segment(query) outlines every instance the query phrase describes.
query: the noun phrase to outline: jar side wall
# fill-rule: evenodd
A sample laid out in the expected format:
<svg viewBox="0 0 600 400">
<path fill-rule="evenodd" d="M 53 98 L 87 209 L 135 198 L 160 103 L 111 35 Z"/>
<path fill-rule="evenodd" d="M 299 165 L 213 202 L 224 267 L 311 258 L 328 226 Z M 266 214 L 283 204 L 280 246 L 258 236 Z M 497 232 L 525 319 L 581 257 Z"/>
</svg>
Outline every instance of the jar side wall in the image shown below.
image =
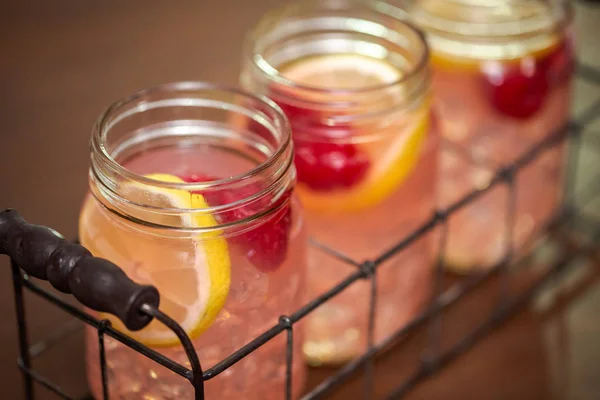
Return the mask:
<svg viewBox="0 0 600 400">
<path fill-rule="evenodd" d="M 479 161 L 478 166 L 449 150 L 445 151 L 442 158 L 441 207 L 447 206 L 469 191 L 486 187 L 497 168 L 511 163 L 529 149 L 563 127 L 569 118 L 574 60 L 570 25 L 548 37 L 550 45 L 540 51 L 528 52 L 517 58 L 502 61 L 494 59 L 463 60 L 443 54 L 433 62 L 433 87 L 435 95 L 434 108 L 440 117 L 441 132 L 444 138 Z M 492 191 L 451 218 L 449 226 L 449 240 L 446 253 L 447 267 L 456 273 L 467 273 L 474 269 L 486 269 L 499 262 L 506 253 L 507 209 L 511 195 L 505 186 Z M 561 145 L 551 149 L 518 174 L 515 185 L 516 207 L 515 226 L 513 231 L 514 245 L 518 251 L 526 251 L 525 246 L 540 233 L 541 229 L 560 205 L 564 182 L 565 146 Z"/>
<path fill-rule="evenodd" d="M 332 9 L 326 12 L 314 2 L 307 2 L 303 14 L 291 8 L 281 12 L 254 31 L 255 36 L 247 47 L 241 79 L 244 87 L 270 95 L 288 115 L 293 133 L 298 180 L 297 193 L 304 206 L 309 231 L 317 243 L 357 261 L 372 260 L 376 258 L 430 218 L 434 211 L 439 137 L 431 122 L 428 55 L 427 46 L 422 35 L 409 24 L 377 10 L 378 3 L 372 2 L 363 14 Z M 366 301 L 357 306 L 356 299 L 369 299 L 370 283 L 359 281 L 306 317 L 307 337 L 304 347 L 305 358 L 316 365 L 341 362 L 357 356 L 366 349 L 368 310 Z M 377 342 L 405 323 L 421 309 L 429 292 L 434 250 L 431 234 L 417 246 L 390 261 L 378 274 L 378 296 L 376 338 Z M 278 79 L 278 69 L 268 73 L 268 67 L 261 69 L 256 60 L 270 61 L 271 67 L 285 68 L 284 64 L 309 55 L 345 53 L 379 60 L 406 74 L 398 82 L 353 90 L 330 90 Z M 355 266 L 336 259 L 320 247 L 309 247 L 307 300 L 327 291 L 345 276 L 355 271 Z M 303 28 L 288 36 L 277 31 L 278 25 L 285 32 L 291 19 Z M 350 23 L 343 25 L 341 16 L 350 17 Z M 292 42 L 291 50 L 285 44 Z"/>
<path fill-rule="evenodd" d="M 274 271 L 262 271 L 246 259 L 246 254 L 234 245 L 241 236 L 227 238 L 231 246 L 231 284 L 226 303 L 215 321 L 194 343 L 202 365 L 206 368 L 217 363 L 278 322 L 279 316 L 292 313 L 302 305 L 305 281 L 306 247 L 306 233 L 299 203 L 293 199 L 290 234 L 286 244 L 288 252 L 284 262 Z M 80 227 L 81 241 L 94 255 L 106 258 L 118 264 L 134 280 L 141 283 L 147 283 L 143 260 L 138 259 L 144 254 L 138 250 L 145 244 L 155 247 L 163 255 L 163 259 L 180 259 L 189 264 L 193 259 L 191 243 L 193 238 L 187 237 L 154 238 L 120 224 L 111 213 L 99 209 L 95 216 L 116 227 L 111 234 L 95 231 L 88 221 L 82 221 Z M 184 398 L 191 396 L 191 386 L 184 380 L 130 349 L 108 338 L 106 342 L 106 353 L 108 365 L 109 388 L 113 397 L 137 394 Z M 226 399 L 261 399 L 267 389 L 280 388 L 282 394 L 285 383 L 285 337 L 281 335 L 229 369 L 228 373 L 219 375 L 206 384 L 206 394 Z M 97 366 L 98 352 L 95 331 L 90 331 L 88 338 L 87 365 L 89 382 L 94 395 L 101 397 L 100 374 Z M 294 392 L 299 395 L 305 372 L 301 354 L 303 332 L 300 326 L 295 328 L 294 369 Z M 162 354 L 184 364 L 186 359 L 185 353 L 181 346 L 154 348 Z M 122 245 L 121 237 L 137 235 L 135 241 L 140 245 L 138 249 Z M 90 197 L 86 206 L 101 207 L 94 198 Z M 174 273 L 185 264 L 167 266 Z M 182 288 L 187 285 L 182 280 Z M 259 370 L 254 365 L 262 365 Z"/>
<path fill-rule="evenodd" d="M 304 283 L 306 239 L 298 204 L 294 198 L 295 171 L 292 162 L 293 149 L 287 120 L 271 101 L 210 85 L 194 83 L 181 83 L 143 91 L 112 106 L 97 125 L 92 142 L 90 190 L 80 215 L 79 228 L 81 242 L 96 256 L 107 259 L 120 266 L 129 277 L 139 283 L 155 285 L 161 296 L 161 309 L 183 327 L 193 340 L 204 366 L 212 366 L 277 322 L 280 315 L 290 313 L 298 308 Z M 191 394 L 189 383 L 160 368 L 156 364 L 116 342 L 106 340 L 110 397 L 135 397 L 186 398 Z M 284 364 L 285 342 L 275 341 L 207 384 L 207 393 L 221 393 L 223 398 L 252 398 L 257 393 L 264 393 L 265 386 L 284 386 L 285 376 L 280 367 Z M 129 332 L 114 318 L 105 315 L 117 329 L 185 365 L 185 354 L 174 335 L 155 321 L 141 331 Z M 99 396 L 95 339 L 89 346 L 87 364 L 91 387 Z M 297 356 L 293 372 L 300 381 L 305 371 Z M 251 367 L 256 364 L 269 365 L 264 373 Z"/>
</svg>

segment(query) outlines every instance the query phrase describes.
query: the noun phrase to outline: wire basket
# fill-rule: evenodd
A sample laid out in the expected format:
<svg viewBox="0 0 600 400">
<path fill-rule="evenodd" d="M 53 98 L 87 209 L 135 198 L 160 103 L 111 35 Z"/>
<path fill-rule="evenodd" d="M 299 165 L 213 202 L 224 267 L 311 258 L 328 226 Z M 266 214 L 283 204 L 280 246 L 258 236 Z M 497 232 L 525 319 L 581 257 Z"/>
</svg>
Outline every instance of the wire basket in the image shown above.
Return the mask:
<svg viewBox="0 0 600 400">
<path fill-rule="evenodd" d="M 417 384 L 466 351 L 533 296 L 547 280 L 570 264 L 575 257 L 594 255 L 596 239 L 600 233 L 600 221 L 587 214 L 584 207 L 600 193 L 600 172 L 586 184 L 578 185 L 576 178 L 582 144 L 600 154 L 600 141 L 595 142 L 583 132 L 600 114 L 600 98 L 557 132 L 553 132 L 532 147 L 512 164 L 498 169 L 487 187 L 469 193 L 445 209 L 440 209 L 416 230 L 376 258 L 360 263 L 349 260 L 332 249 L 320 249 L 358 268 L 329 291 L 307 303 L 291 315 L 282 315 L 271 328 L 212 367 L 203 370 L 189 337 L 177 323 L 158 309 L 159 295 L 155 288 L 135 284 L 114 264 L 91 256 L 82 246 L 62 239 L 54 230 L 26 223 L 13 209 L 0 212 L 0 254 L 7 254 L 11 260 L 19 343 L 18 365 L 23 374 L 26 400 L 34 399 L 34 382 L 39 384 L 64 399 L 76 399 L 32 368 L 32 360 L 65 337 L 73 329 L 65 328 L 30 347 L 23 291 L 30 291 L 84 323 L 96 328 L 100 352 L 100 367 L 104 400 L 109 398 L 104 337 L 109 336 L 188 380 L 194 388 L 196 400 L 204 399 L 204 382 L 215 377 L 281 333 L 287 334 L 285 399 L 292 399 L 292 353 L 295 326 L 302 318 L 358 280 L 369 280 L 371 284 L 368 330 L 368 350 L 359 357 L 347 363 L 304 396 L 305 400 L 323 398 L 345 382 L 357 370 L 364 368 L 364 399 L 372 398 L 375 377 L 374 366 L 376 356 L 407 334 L 423 326 L 427 329 L 427 343 L 413 372 L 385 397 L 399 399 Z M 545 152 L 565 142 L 570 143 L 564 202 L 543 229 L 568 245 L 569 250 L 554 258 L 549 266 L 519 295 L 511 295 L 508 289 L 510 270 L 517 262 L 526 262 L 511 248 L 515 210 L 515 178 L 521 170 Z M 374 344 L 376 277 L 378 266 L 434 229 L 440 229 L 440 251 L 434 283 L 434 295 L 427 308 L 401 329 L 380 343 Z M 509 250 L 503 260 L 486 272 L 470 275 L 449 285 L 444 283 L 443 261 L 448 217 L 467 206 L 498 185 L 507 185 L 510 195 L 507 207 L 506 236 Z M 472 329 L 453 345 L 442 351 L 440 325 L 443 312 L 494 275 L 498 277 L 502 290 L 493 309 L 481 324 Z M 173 331 L 180 339 L 189 361 L 190 368 L 164 356 L 114 329 L 108 320 L 100 320 L 66 301 L 54 291 L 43 288 L 35 279 L 48 280 L 59 291 L 72 294 L 80 302 L 90 308 L 115 314 L 131 329 L 140 329 L 155 318 Z M 577 78 L 600 92 L 600 71 L 578 63 Z M 468 158 L 468 152 L 446 142 L 453 150 Z M 109 280 L 108 286 L 96 284 L 100 275 L 104 281 Z M 72 268 L 83 263 L 85 268 Z"/>
</svg>

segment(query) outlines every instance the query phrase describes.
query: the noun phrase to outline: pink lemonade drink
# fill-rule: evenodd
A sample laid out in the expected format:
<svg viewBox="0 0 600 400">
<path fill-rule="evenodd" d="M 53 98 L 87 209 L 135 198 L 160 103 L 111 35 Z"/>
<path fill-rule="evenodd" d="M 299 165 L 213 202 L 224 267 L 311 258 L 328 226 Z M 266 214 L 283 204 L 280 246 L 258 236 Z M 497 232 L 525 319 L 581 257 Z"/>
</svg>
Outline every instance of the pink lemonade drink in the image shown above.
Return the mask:
<svg viewBox="0 0 600 400">
<path fill-rule="evenodd" d="M 433 215 L 435 204 L 435 181 L 437 168 L 438 140 L 430 125 L 428 52 L 423 36 L 409 24 L 379 11 L 375 2 L 345 1 L 306 1 L 275 10 L 263 18 L 250 36 L 241 79 L 247 90 L 267 95 L 281 106 L 291 122 L 295 148 L 295 162 L 298 174 L 298 194 L 304 207 L 309 234 L 317 245 L 309 247 L 309 268 L 307 298 L 314 298 L 330 289 L 357 270 L 357 266 L 343 261 L 330 253 L 341 254 L 358 262 L 375 259 L 399 242 Z M 406 324 L 429 299 L 434 245 L 431 235 L 427 235 L 384 262 L 377 270 L 375 341 L 379 342 Z M 370 295 L 370 281 L 359 280 L 307 316 L 304 354 L 312 365 L 342 363 L 366 350 Z"/>
<path fill-rule="evenodd" d="M 292 313 L 301 305 L 304 286 L 306 237 L 299 206 L 293 195 L 295 180 L 289 124 L 279 109 L 271 103 L 235 90 L 199 83 L 177 83 L 142 91 L 110 107 L 102 116 L 93 133 L 91 154 L 90 193 L 83 206 L 79 228 L 81 241 L 94 255 L 115 262 L 136 282 L 154 285 L 161 293 L 160 309 L 178 322 L 192 339 L 204 370 L 208 369 L 277 323 L 280 316 Z M 204 383 L 207 399 L 285 399 L 286 339 L 283 333 L 225 371 Z M 106 347 L 110 399 L 193 399 L 192 386 L 184 379 L 114 340 L 106 338 Z M 141 331 L 129 332 L 113 316 L 101 316 L 110 319 L 114 326 L 146 345 L 190 368 L 184 350 L 172 332 L 156 321 Z M 94 398 L 102 398 L 96 330 L 89 329 L 87 340 L 87 365 L 90 384 Z M 301 357 L 302 332 L 294 325 L 295 353 L 293 371 L 293 391 L 296 398 L 302 389 L 304 374 Z"/>
<path fill-rule="evenodd" d="M 426 31 L 432 54 L 434 105 L 441 132 L 449 145 L 442 158 L 441 195 L 442 206 L 447 206 L 472 190 L 486 187 L 497 169 L 511 163 L 533 146 L 561 129 L 567 121 L 569 114 L 573 51 L 569 30 L 570 14 L 563 1 L 521 0 L 415 0 L 410 2 L 409 13 L 417 24 Z M 450 219 L 446 259 L 447 267 L 456 272 L 467 272 L 475 269 L 488 268 L 500 262 L 506 254 L 508 244 L 506 239 L 509 190 L 505 184 L 493 189 L 476 202 L 469 205 Z M 512 233 L 515 250 L 523 249 L 549 220 L 561 203 L 565 145 L 560 145 L 546 152 L 516 175 L 515 217 Z"/>
</svg>

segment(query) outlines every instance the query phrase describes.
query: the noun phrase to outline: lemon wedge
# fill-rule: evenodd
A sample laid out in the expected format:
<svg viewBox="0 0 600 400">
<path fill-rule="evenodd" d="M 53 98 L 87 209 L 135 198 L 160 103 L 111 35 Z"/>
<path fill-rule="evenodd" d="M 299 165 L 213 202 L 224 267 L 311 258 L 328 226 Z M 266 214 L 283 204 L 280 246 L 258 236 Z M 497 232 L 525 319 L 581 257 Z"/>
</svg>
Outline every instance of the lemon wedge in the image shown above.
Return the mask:
<svg viewBox="0 0 600 400">
<path fill-rule="evenodd" d="M 129 222 L 117 221 L 98 206 L 91 198 L 84 206 L 80 220 L 80 235 L 83 244 L 96 256 L 104 258 L 116 263 L 137 283 L 154 285 L 161 295 L 160 309 L 180 324 L 189 336 L 194 338 L 200 335 L 214 322 L 225 303 L 229 292 L 231 277 L 231 263 L 227 243 L 218 230 L 207 232 L 180 235 L 176 237 L 151 235 L 142 227 Z M 202 195 L 178 189 L 167 189 L 149 185 L 127 184 L 122 190 L 129 201 L 150 204 L 155 207 L 165 207 L 189 209 L 203 209 L 209 207 Z M 117 329 L 124 331 L 143 344 L 155 347 L 177 346 L 180 342 L 173 332 L 157 320 L 153 321 L 143 330 L 131 333 L 114 316 L 102 315 L 110 320 Z M 151 212 L 147 210 L 132 210 L 129 214 L 139 219 L 161 225 L 180 226 L 184 228 L 217 226 L 217 222 L 213 215 L 200 213 L 193 216 L 182 217 Z M 152 179 L 172 183 L 184 183 L 178 177 L 166 174 L 152 174 L 146 176 Z"/>
</svg>

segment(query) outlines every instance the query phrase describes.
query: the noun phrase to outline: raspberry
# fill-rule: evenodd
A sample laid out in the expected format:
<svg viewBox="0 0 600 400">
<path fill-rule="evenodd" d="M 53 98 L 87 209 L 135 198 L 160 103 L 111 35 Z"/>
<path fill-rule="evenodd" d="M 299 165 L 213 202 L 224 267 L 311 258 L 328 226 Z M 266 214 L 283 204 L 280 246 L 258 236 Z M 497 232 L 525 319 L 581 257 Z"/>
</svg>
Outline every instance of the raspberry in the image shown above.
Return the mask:
<svg viewBox="0 0 600 400">
<path fill-rule="evenodd" d="M 341 125 L 332 126 L 324 124 L 321 117 L 315 110 L 305 109 L 279 102 L 280 106 L 290 121 L 295 145 L 295 164 L 297 172 L 298 181 L 317 191 L 328 191 L 349 188 L 359 183 L 365 176 L 370 166 L 370 162 L 366 154 L 355 145 L 347 142 L 351 138 L 352 132 L 350 127 Z M 343 143 L 334 142 L 341 139 L 347 141 Z"/>
<path fill-rule="evenodd" d="M 295 162 L 297 171 L 298 181 L 304 183 L 312 189 L 318 191 L 327 191 L 352 187 L 361 181 L 365 176 L 370 165 L 369 161 L 365 154 L 359 151 L 354 144 L 342 144 L 322 142 L 303 142 L 297 140 Z"/>
<path fill-rule="evenodd" d="M 521 66 L 517 67 L 507 68 L 499 78 L 495 79 L 485 79 L 486 87 L 492 104 L 501 114 L 518 119 L 528 119 L 541 109 L 545 102 L 549 91 L 549 86 L 546 71 L 538 62 L 533 62 L 531 68 L 527 68 L 527 72 Z"/>
<path fill-rule="evenodd" d="M 486 89 L 490 96 L 491 102 L 496 109 L 503 114 L 518 119 L 528 119 L 538 112 L 543 106 L 551 89 L 551 86 L 569 77 L 573 67 L 573 62 L 571 46 L 567 41 L 563 41 L 553 52 L 540 59 L 534 59 L 530 57 L 523 59 L 518 66 L 506 68 L 501 75 L 486 75 L 485 83 Z"/>
<path fill-rule="evenodd" d="M 292 219 L 291 206 L 288 202 L 291 195 L 288 191 L 279 201 L 286 204 L 273 215 L 269 215 L 267 220 L 260 225 L 230 240 L 234 244 L 244 251 L 249 261 L 259 270 L 265 272 L 272 272 L 276 270 L 282 265 L 286 258 Z M 236 190 L 226 189 L 204 194 L 208 203 L 214 205 L 230 204 L 247 198 L 260 190 L 258 186 L 247 186 Z M 218 216 L 222 223 L 229 223 L 245 219 L 270 206 L 267 200 L 263 199 L 256 203 L 243 205 L 235 209 Z M 204 182 L 216 179 L 202 174 L 193 174 L 182 178 L 185 182 Z"/>
</svg>

